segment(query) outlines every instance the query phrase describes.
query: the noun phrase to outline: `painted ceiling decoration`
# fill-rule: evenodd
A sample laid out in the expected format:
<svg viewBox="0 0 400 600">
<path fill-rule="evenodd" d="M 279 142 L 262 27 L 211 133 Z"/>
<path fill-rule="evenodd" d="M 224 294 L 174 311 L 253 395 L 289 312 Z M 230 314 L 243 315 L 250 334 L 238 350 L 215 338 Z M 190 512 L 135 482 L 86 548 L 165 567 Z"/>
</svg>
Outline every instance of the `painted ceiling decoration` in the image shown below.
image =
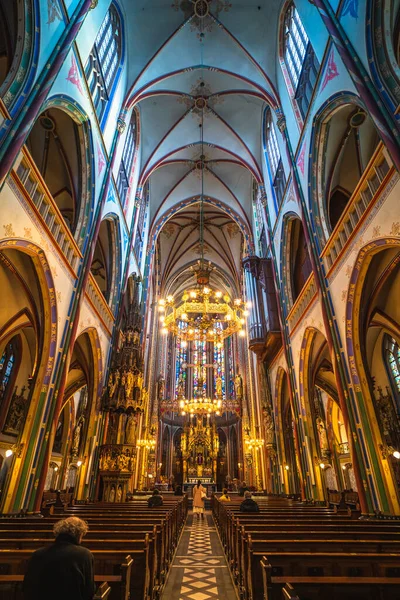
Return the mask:
<svg viewBox="0 0 400 600">
<path fill-rule="evenodd" d="M 199 205 L 203 193 L 205 209 L 204 243 L 208 260 L 216 267 L 214 277 L 225 280 L 225 285 L 240 291 L 241 258 L 252 248 L 253 197 L 255 186 L 263 181 L 262 125 L 264 111 L 268 105 L 275 109 L 279 106 L 274 84 L 276 64 L 267 51 L 266 36 L 269 48 L 276 44 L 280 3 L 250 0 L 245 12 L 234 0 L 175 0 L 163 3 L 159 9 L 163 17 L 148 30 L 150 39 L 143 40 L 140 34 L 128 41 L 131 46 L 128 56 L 138 56 L 134 65 L 128 65 L 131 85 L 126 106 L 138 109 L 143 133 L 139 185 L 143 189 L 148 182 L 150 193 L 150 238 L 148 252 L 157 252 L 161 273 L 160 285 L 164 288 L 178 287 L 181 279 L 190 276 L 189 265 L 198 258 Z M 146 25 L 146 14 L 151 12 L 151 3 L 143 2 L 142 28 Z M 237 231 L 234 243 L 227 231 Z M 135 51 L 135 41 L 141 50 L 140 56 Z"/>
</svg>

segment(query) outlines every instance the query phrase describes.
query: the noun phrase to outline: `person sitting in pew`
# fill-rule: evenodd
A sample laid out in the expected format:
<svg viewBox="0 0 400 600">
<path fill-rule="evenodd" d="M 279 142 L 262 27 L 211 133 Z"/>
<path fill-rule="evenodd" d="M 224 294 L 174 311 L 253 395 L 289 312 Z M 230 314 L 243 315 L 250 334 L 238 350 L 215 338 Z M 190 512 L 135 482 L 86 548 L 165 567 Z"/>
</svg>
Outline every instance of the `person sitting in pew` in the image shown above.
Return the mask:
<svg viewBox="0 0 400 600">
<path fill-rule="evenodd" d="M 230 501 L 230 497 L 228 495 L 228 491 L 226 487 L 225 489 L 224 487 L 223 492 L 219 499 L 222 502 L 228 502 Z"/>
<path fill-rule="evenodd" d="M 86 522 L 76 517 L 69 517 L 54 524 L 53 531 L 55 538 L 55 542 L 34 552 L 29 561 L 23 584 L 23 591 L 25 600 L 69 600 L 92 600 L 95 592 L 94 575 L 94 561 L 92 553 L 85 547 L 79 546 L 88 529 Z"/>
<path fill-rule="evenodd" d="M 153 494 L 148 500 L 148 507 L 152 508 L 153 507 L 158 507 L 163 505 L 163 499 L 161 495 L 160 494 L 158 489 L 154 489 Z"/>
<path fill-rule="evenodd" d="M 240 486 L 239 488 L 238 495 L 242 497 L 244 496 L 246 491 L 248 491 L 248 488 L 246 482 L 243 482 Z"/>
<path fill-rule="evenodd" d="M 174 496 L 183 496 L 182 486 L 179 484 L 175 486 Z"/>
<path fill-rule="evenodd" d="M 252 499 L 252 495 L 250 491 L 246 491 L 244 494 L 244 501 L 241 503 L 240 508 L 240 512 L 259 512 L 259 507 L 258 503 L 254 500 Z"/>
</svg>

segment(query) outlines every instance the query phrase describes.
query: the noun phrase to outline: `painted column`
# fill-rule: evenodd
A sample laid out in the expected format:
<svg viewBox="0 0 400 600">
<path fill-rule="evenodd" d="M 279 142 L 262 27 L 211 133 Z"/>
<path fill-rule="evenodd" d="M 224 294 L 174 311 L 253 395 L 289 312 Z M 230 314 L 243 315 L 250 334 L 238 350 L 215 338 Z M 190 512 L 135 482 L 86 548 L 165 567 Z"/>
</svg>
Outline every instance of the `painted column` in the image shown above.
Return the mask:
<svg viewBox="0 0 400 600">
<path fill-rule="evenodd" d="M 264 185 L 260 183 L 259 190 L 259 200 L 263 207 L 266 220 L 266 228 L 268 232 L 268 243 L 272 258 L 272 264 L 275 289 L 277 296 L 277 304 L 282 336 L 283 347 L 288 369 L 288 383 L 290 402 L 294 422 L 295 432 L 295 437 L 294 441 L 299 458 L 302 478 L 300 482 L 301 494 L 302 500 L 309 500 L 313 499 L 313 491 L 310 479 L 309 472 L 313 465 L 308 465 L 308 461 L 305 450 L 304 432 L 302 430 L 302 419 L 298 409 L 300 404 L 297 398 L 296 383 L 294 377 L 294 362 L 291 350 L 290 337 L 287 321 L 287 309 L 285 297 L 279 279 L 276 253 L 274 244 L 271 243 L 272 237 L 272 230 L 269 213 L 267 207 L 267 199 Z M 302 441 L 299 441 L 300 436 Z"/>
<path fill-rule="evenodd" d="M 81 0 L 63 32 L 46 64 L 38 78 L 22 109 L 14 121 L 10 122 L 8 129 L 3 137 L 3 141 L 0 147 L 0 186 L 2 186 L 6 177 L 10 171 L 30 132 L 38 117 L 51 88 L 76 38 L 89 11 L 97 5 L 97 0 Z"/>
<path fill-rule="evenodd" d="M 398 124 L 393 113 L 390 112 L 382 101 L 369 75 L 347 35 L 338 18 L 330 5 L 329 0 L 309 0 L 317 9 L 354 84 L 359 94 L 370 114 L 378 130 L 383 141 L 386 146 L 397 169 L 400 170 L 400 141 Z"/>
</svg>

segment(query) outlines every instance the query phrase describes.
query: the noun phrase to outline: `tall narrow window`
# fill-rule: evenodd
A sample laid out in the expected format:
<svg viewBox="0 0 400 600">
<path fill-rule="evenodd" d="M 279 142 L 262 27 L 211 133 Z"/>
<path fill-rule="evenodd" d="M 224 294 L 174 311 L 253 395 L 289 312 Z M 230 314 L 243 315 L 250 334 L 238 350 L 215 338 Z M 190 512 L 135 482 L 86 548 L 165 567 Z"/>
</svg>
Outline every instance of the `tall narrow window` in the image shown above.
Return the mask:
<svg viewBox="0 0 400 600">
<path fill-rule="evenodd" d="M 8 397 L 15 380 L 16 371 L 18 370 L 18 364 L 20 356 L 20 337 L 17 335 L 12 338 L 5 348 L 0 359 L 0 402 Z"/>
<path fill-rule="evenodd" d="M 397 396 L 400 396 L 400 349 L 398 344 L 390 335 L 385 335 L 384 342 L 384 353 L 386 365 L 388 370 L 391 381 Z"/>
<path fill-rule="evenodd" d="M 278 204 L 282 201 L 286 182 L 285 175 L 282 162 L 274 125 L 272 119 L 272 114 L 270 109 L 267 109 L 265 124 L 265 137 L 266 149 L 269 163 L 272 182 Z"/>
<path fill-rule="evenodd" d="M 136 113 L 133 111 L 126 138 L 119 171 L 117 185 L 120 199 L 122 206 L 125 206 L 126 201 L 129 188 L 129 184 L 135 150 L 136 142 Z"/>
<path fill-rule="evenodd" d="M 142 202 L 140 206 L 139 211 L 138 223 L 135 237 L 134 250 L 135 256 L 139 264 L 140 262 L 142 253 L 144 237 L 146 225 L 145 218 L 146 217 L 149 198 L 149 187 L 147 183 L 144 190 Z"/>
<path fill-rule="evenodd" d="M 286 12 L 284 23 L 284 60 L 291 82 L 293 89 L 293 95 L 304 120 L 309 106 L 319 67 L 314 51 L 306 33 L 298 13 L 293 3 L 291 3 Z"/>
<path fill-rule="evenodd" d="M 91 51 L 86 65 L 85 72 L 90 91 L 98 118 L 101 123 L 108 103 L 111 98 L 114 85 L 122 56 L 122 30 L 120 18 L 117 10 L 114 4 L 111 4 L 101 26 Z"/>
</svg>

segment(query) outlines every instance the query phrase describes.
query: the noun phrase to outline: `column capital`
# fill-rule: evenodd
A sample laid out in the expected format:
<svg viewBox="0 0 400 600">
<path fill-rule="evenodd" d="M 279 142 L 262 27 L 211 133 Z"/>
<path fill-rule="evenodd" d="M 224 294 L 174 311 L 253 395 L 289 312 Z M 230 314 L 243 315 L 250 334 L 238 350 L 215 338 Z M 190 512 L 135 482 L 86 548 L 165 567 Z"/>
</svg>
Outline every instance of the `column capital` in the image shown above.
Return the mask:
<svg viewBox="0 0 400 600">
<path fill-rule="evenodd" d="M 120 134 L 124 134 L 123 133 L 126 127 L 126 121 L 121 118 L 118 118 L 117 121 L 117 129 Z"/>
</svg>

